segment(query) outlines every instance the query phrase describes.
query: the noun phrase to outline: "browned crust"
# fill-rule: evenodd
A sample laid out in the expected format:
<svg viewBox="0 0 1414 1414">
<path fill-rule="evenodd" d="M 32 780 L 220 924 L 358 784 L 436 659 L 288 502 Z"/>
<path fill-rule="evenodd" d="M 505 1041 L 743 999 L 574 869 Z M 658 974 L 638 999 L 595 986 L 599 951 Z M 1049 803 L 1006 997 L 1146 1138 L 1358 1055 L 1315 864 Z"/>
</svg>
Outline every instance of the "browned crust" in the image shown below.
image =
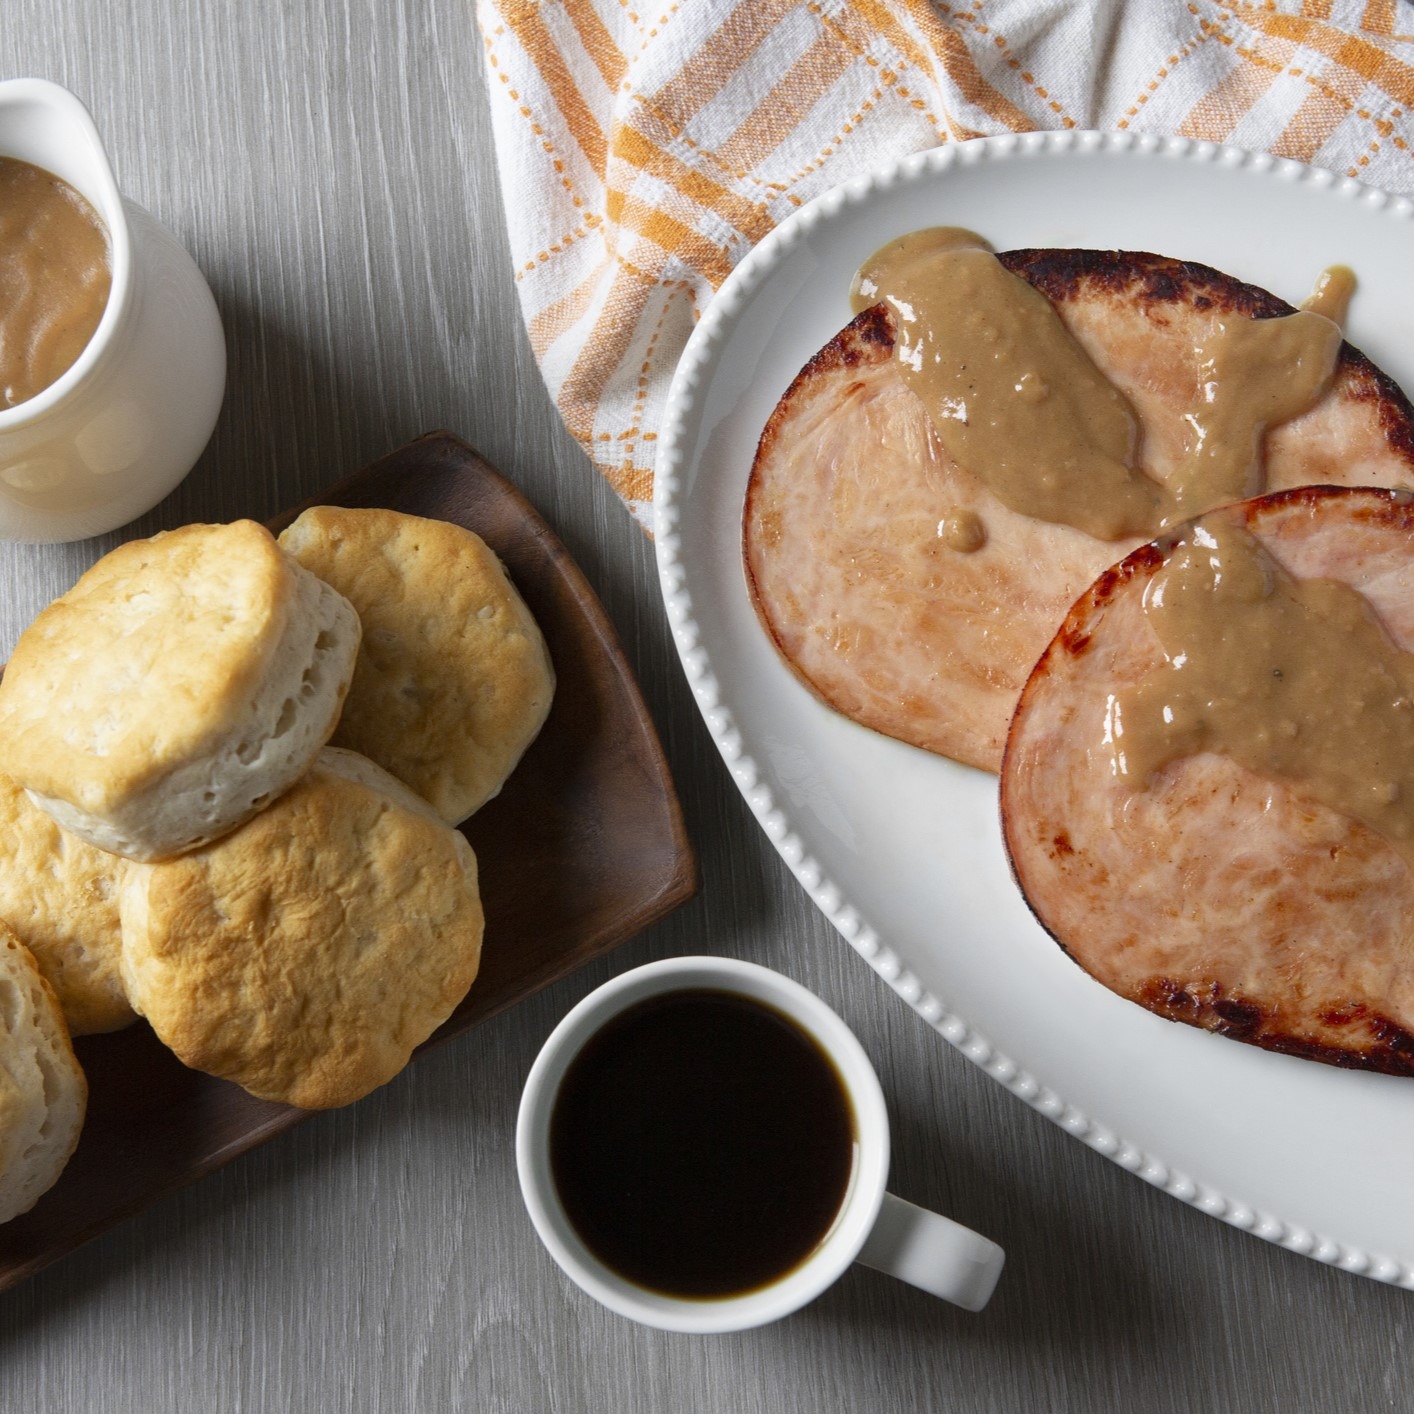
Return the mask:
<svg viewBox="0 0 1414 1414">
<path fill-rule="evenodd" d="M 1151 542 L 1139 547 L 1124 559 L 1104 571 L 1073 605 L 1054 638 L 1031 673 L 1035 676 L 1054 653 L 1060 652 L 1070 657 L 1079 657 L 1089 650 L 1092 637 L 1090 626 L 1095 609 L 1107 600 L 1125 583 L 1138 575 L 1151 575 L 1163 562 L 1165 551 L 1163 543 Z"/>
<path fill-rule="evenodd" d="M 1210 982 L 1201 987 L 1185 986 L 1167 977 L 1150 978 L 1131 999 L 1158 1015 L 1268 1050 L 1347 1069 L 1370 1071 L 1404 1077 L 1414 1076 L 1414 1035 L 1363 1002 L 1329 1003 L 1321 1012 L 1324 1022 L 1349 1030 L 1349 1048 L 1333 1046 L 1282 1031 L 1279 1013 L 1252 999 L 1226 993 L 1220 982 Z"/>
<path fill-rule="evenodd" d="M 1145 252 L 1051 249 L 1017 249 L 997 256 L 1004 267 L 1024 278 L 1056 304 L 1075 299 L 1090 291 L 1121 295 L 1140 304 L 1151 317 L 1161 314 L 1163 305 L 1179 305 L 1241 314 L 1257 320 L 1293 314 L 1294 307 L 1271 293 L 1205 265 Z M 1357 401 L 1376 403 L 1382 431 L 1401 454 L 1414 465 L 1414 406 L 1398 385 L 1349 342 L 1342 342 L 1339 367 L 1346 384 L 1346 394 Z"/>
<path fill-rule="evenodd" d="M 999 254 L 998 259 L 1008 270 L 1023 277 L 1054 303 L 1062 303 L 1092 292 L 1121 295 L 1152 313 L 1156 307 L 1169 304 L 1239 313 L 1251 318 L 1268 318 L 1293 313 L 1293 307 L 1268 292 L 1205 265 L 1144 252 L 1073 249 L 1020 249 Z"/>
</svg>

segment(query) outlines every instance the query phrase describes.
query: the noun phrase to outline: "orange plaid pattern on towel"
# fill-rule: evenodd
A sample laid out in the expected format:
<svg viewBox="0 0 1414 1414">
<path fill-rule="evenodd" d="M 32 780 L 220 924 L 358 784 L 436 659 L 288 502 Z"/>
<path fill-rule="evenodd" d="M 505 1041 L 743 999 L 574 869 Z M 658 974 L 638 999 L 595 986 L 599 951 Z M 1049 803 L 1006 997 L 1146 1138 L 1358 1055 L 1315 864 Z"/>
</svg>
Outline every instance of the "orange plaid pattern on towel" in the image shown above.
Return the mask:
<svg viewBox="0 0 1414 1414">
<path fill-rule="evenodd" d="M 1064 127 L 1145 130 L 1229 143 L 1321 165 L 1397 192 L 1414 192 L 1414 8 L 1403 0 L 1285 0 L 1223 5 L 1206 0 L 980 0 L 954 5 L 914 0 L 478 0 L 503 197 L 521 302 L 535 356 L 565 423 L 637 517 L 650 526 L 655 443 L 673 369 L 697 318 L 744 252 L 800 205 L 839 182 L 916 150 L 986 134 Z"/>
</svg>

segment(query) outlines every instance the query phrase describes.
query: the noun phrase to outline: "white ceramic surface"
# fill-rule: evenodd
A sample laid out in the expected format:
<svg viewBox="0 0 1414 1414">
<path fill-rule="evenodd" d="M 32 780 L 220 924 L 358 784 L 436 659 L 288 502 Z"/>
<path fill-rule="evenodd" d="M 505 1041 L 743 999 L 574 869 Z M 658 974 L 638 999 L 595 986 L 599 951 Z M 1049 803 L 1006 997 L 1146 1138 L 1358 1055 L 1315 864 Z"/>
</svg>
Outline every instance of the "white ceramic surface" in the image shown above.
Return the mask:
<svg viewBox="0 0 1414 1414">
<path fill-rule="evenodd" d="M 805 207 L 746 256 L 707 309 L 678 367 L 661 444 L 656 542 L 663 598 L 696 700 L 734 778 L 761 825 L 821 910 L 883 977 L 956 1047 L 1010 1090 L 1101 1153 L 1188 1203 L 1289 1249 L 1386 1281 L 1414 1287 L 1414 1210 L 1407 1183 L 1414 1166 L 1414 1083 L 1277 1056 L 1162 1020 L 1114 996 L 1072 964 L 1032 919 L 1009 875 L 997 825 L 995 779 L 861 729 L 818 703 L 781 663 L 750 609 L 740 561 L 741 502 L 757 439 L 769 412 L 805 360 L 848 320 L 847 281 L 860 260 L 893 236 L 934 224 L 975 228 L 998 248 L 1068 246 L 1148 250 L 1208 263 L 1299 303 L 1325 265 L 1349 263 L 1360 278 L 1347 335 L 1407 389 L 1414 389 L 1414 230 L 1411 203 L 1326 172 L 1211 144 L 1115 133 L 1048 133 L 947 145 L 835 190 Z"/>
<path fill-rule="evenodd" d="M 18 79 L 0 83 L 0 153 L 44 168 L 64 178 L 90 202 L 108 227 L 113 285 L 102 320 L 80 358 L 60 379 L 26 402 L 0 410 L 0 539 L 49 543 L 86 538 L 124 525 L 160 501 L 191 469 L 210 437 L 223 398 L 226 366 L 224 337 L 212 294 L 190 256 L 160 223 L 120 194 L 92 119 L 74 94 L 46 80 Z"/>
<path fill-rule="evenodd" d="M 751 963 L 723 957 L 680 957 L 636 967 L 596 989 L 565 1016 L 546 1041 L 527 1078 L 518 1115 L 516 1149 L 521 1190 L 533 1224 L 556 1262 L 583 1290 L 617 1313 L 659 1329 L 704 1334 L 753 1328 L 792 1313 L 826 1290 L 856 1259 L 974 1311 L 986 1305 L 1002 1269 L 1003 1253 L 996 1244 L 936 1213 L 915 1207 L 885 1191 L 890 1155 L 887 1109 L 877 1076 L 853 1032 L 819 998 L 784 975 Z M 559 1085 L 580 1049 L 614 1016 L 650 997 L 698 988 L 728 991 L 763 1002 L 795 1019 L 832 1059 L 848 1094 L 855 1121 L 856 1148 L 848 1190 L 832 1227 L 811 1256 L 777 1281 L 741 1296 L 713 1299 L 680 1299 L 648 1290 L 626 1280 L 599 1261 L 578 1236 L 556 1194 L 548 1153 L 551 1121 Z"/>
</svg>

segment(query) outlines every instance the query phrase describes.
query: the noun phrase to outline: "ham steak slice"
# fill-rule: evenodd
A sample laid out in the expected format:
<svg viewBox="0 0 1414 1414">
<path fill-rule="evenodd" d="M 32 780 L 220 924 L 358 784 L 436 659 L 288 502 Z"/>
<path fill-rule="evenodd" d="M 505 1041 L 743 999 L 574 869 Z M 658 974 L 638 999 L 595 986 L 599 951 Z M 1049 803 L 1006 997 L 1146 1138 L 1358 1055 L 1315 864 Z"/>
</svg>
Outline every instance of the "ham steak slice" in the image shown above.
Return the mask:
<svg viewBox="0 0 1414 1414">
<path fill-rule="evenodd" d="M 923 407 L 895 370 L 893 314 L 880 304 L 858 316 L 805 366 L 777 406 L 760 440 L 745 502 L 743 545 L 748 584 L 759 618 L 796 675 L 829 706 L 878 731 L 983 769 L 998 770 L 1008 725 L 1025 678 L 1078 594 L 1138 543 L 1105 541 L 1009 510 L 974 476 L 948 459 Z M 1143 465 L 1157 481 L 1171 476 L 1183 453 L 1182 412 L 1193 403 L 1198 377 L 1193 349 L 1225 314 L 1264 318 L 1293 312 L 1282 300 L 1209 268 L 1149 254 L 1068 250 L 1022 250 L 998 258 L 1047 296 L 1095 363 L 1128 396 L 1144 427 Z M 1414 487 L 1414 410 L 1396 386 L 1355 349 L 1344 345 L 1334 386 L 1310 412 L 1268 433 L 1264 446 L 1268 490 L 1315 484 Z M 969 553 L 950 547 L 941 527 L 964 511 L 981 520 L 986 543 Z"/>
<path fill-rule="evenodd" d="M 1107 707 L 1166 661 L 1140 600 L 1163 562 L 1171 537 L 1142 547 L 1105 572 L 1072 608 L 1024 687 L 1010 732 L 1001 778 L 1002 829 L 1015 876 L 1037 918 L 1075 961 L 1111 990 L 1163 1016 L 1266 1048 L 1350 1067 L 1414 1076 L 1414 872 L 1406 854 L 1365 825 L 1211 751 L 1172 761 L 1142 786 L 1116 772 L 1104 736 Z M 1312 487 L 1251 500 L 1210 515 L 1236 518 L 1291 576 L 1341 580 L 1363 593 L 1397 648 L 1414 652 L 1414 500 L 1406 493 Z"/>
</svg>

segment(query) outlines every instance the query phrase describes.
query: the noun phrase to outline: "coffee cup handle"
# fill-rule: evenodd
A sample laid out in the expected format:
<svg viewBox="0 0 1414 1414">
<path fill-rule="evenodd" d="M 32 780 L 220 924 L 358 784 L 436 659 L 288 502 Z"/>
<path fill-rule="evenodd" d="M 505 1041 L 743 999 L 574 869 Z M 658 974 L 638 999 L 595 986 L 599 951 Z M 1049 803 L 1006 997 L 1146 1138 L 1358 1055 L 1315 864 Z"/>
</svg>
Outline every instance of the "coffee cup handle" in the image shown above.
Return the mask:
<svg viewBox="0 0 1414 1414">
<path fill-rule="evenodd" d="M 1002 1247 L 956 1222 L 885 1192 L 879 1216 L 856 1260 L 971 1311 L 979 1311 L 987 1304 L 1000 1276 L 1005 1257 Z"/>
</svg>

